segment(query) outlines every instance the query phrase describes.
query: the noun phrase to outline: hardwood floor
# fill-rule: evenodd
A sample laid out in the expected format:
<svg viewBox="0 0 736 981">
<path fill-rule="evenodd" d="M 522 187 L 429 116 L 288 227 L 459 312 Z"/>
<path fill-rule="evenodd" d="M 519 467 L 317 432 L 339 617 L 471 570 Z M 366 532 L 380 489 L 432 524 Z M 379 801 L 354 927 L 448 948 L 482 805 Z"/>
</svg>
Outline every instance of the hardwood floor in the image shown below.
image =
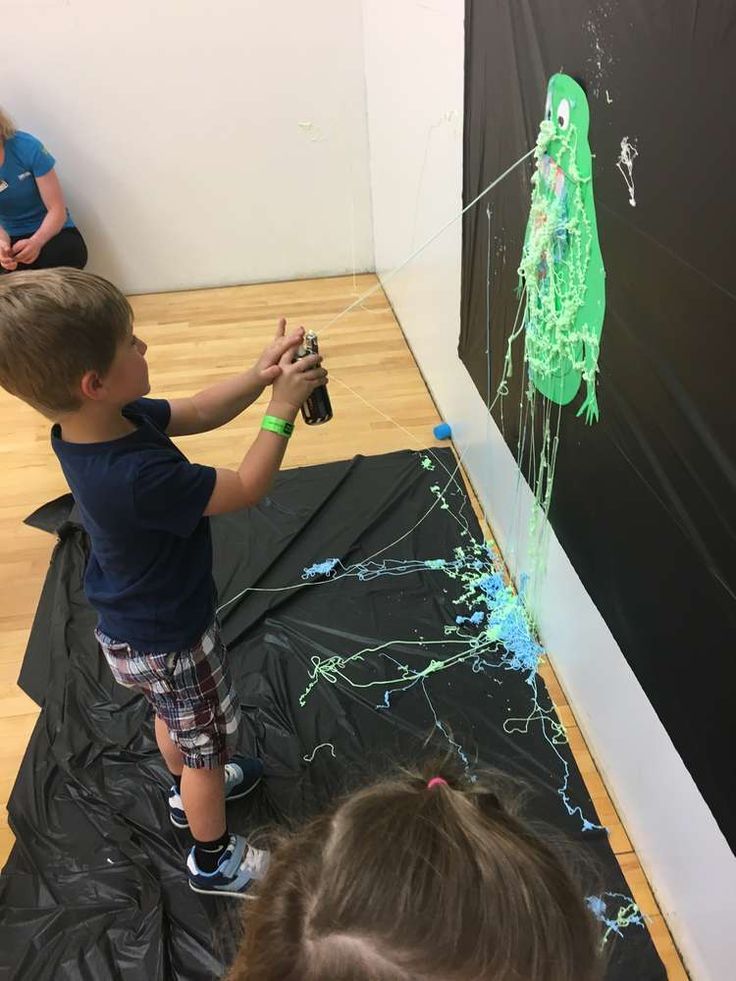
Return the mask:
<svg viewBox="0 0 736 981">
<path fill-rule="evenodd" d="M 184 396 L 250 365 L 272 334 L 280 314 L 317 331 L 376 281 L 374 276 L 358 276 L 145 296 L 130 298 L 136 313 L 136 332 L 147 342 L 153 395 Z M 16 680 L 54 542 L 48 535 L 22 525 L 23 518 L 42 503 L 68 490 L 48 442 L 48 423 L 22 403 L 0 390 L 0 415 L 3 437 L 0 455 L 0 525 L 2 586 L 0 597 L 0 863 L 4 863 L 13 842 L 4 808 L 38 712 L 34 703 L 16 687 Z M 336 415 L 328 427 L 301 427 L 288 448 L 286 468 L 437 444 L 431 430 L 440 419 L 383 293 L 379 291 L 331 328 L 322 346 L 331 374 L 331 395 Z M 571 747 L 603 823 L 611 829 L 611 842 L 638 906 L 648 919 L 649 930 L 672 979 L 688 978 L 643 872 L 549 662 L 540 669 L 568 735 Z M 260 412 L 254 409 L 216 432 L 179 440 L 190 460 L 213 465 L 235 467 L 258 430 Z"/>
</svg>

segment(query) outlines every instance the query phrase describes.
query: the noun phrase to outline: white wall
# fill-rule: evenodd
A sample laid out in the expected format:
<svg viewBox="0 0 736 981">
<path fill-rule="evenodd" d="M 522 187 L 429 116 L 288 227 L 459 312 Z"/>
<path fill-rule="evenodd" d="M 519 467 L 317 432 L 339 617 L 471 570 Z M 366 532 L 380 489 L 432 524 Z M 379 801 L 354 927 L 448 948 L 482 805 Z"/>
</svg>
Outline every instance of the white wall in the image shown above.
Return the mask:
<svg viewBox="0 0 736 981">
<path fill-rule="evenodd" d="M 57 158 L 57 168 L 74 215 L 90 245 L 91 269 L 111 278 L 127 292 L 143 292 L 344 273 L 373 269 L 360 0 L 218 0 L 212 4 L 194 0 L 0 0 L 0 101 L 19 126 L 40 136 Z"/>
<path fill-rule="evenodd" d="M 517 574 L 524 569 L 524 555 L 512 555 L 516 529 L 527 524 L 530 495 L 525 484 L 518 502 L 516 465 L 457 354 L 460 310 L 461 229 L 459 221 L 390 282 L 385 275 L 462 207 L 463 0 L 393 0 L 391 6 L 363 0 L 376 264 L 399 320 L 442 415 L 453 427 L 455 440 L 493 530 Z M 719 981 L 733 976 L 733 927 L 736 922 L 736 862 L 683 763 L 593 603 L 559 545 L 553 537 L 540 612 L 541 634 L 555 667 L 695 979 Z"/>
</svg>

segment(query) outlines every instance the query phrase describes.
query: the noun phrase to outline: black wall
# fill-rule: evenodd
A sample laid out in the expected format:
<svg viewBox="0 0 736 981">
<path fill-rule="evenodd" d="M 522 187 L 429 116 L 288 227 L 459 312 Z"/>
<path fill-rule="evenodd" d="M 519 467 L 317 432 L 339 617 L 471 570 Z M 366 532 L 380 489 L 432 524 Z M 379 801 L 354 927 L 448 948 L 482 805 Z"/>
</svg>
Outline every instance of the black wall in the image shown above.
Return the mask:
<svg viewBox="0 0 736 981">
<path fill-rule="evenodd" d="M 467 202 L 533 144 L 543 112 L 548 77 L 561 70 L 579 79 L 588 92 L 598 226 L 606 273 L 607 310 L 599 365 L 600 422 L 590 427 L 575 417 L 584 389 L 564 413 L 552 512 L 553 527 L 730 842 L 736 841 L 734 802 L 736 731 L 736 607 L 734 380 L 736 364 L 736 202 L 734 121 L 736 114 L 736 5 L 730 0 L 590 3 L 574 0 L 467 0 L 464 197 Z M 492 393 L 499 383 L 505 346 L 517 304 L 517 270 L 530 201 L 531 160 L 492 192 L 490 305 Z M 460 354 L 481 393 L 486 396 L 487 215 L 483 202 L 467 214 L 463 230 L 463 288 Z M 630 207 L 626 185 L 616 166 L 622 137 L 635 141 L 639 152 L 634 168 L 637 207 Z M 516 449 L 520 373 L 516 371 L 506 403 L 505 426 L 508 445 Z M 627 706 L 621 705 L 621 726 L 626 726 Z"/>
</svg>

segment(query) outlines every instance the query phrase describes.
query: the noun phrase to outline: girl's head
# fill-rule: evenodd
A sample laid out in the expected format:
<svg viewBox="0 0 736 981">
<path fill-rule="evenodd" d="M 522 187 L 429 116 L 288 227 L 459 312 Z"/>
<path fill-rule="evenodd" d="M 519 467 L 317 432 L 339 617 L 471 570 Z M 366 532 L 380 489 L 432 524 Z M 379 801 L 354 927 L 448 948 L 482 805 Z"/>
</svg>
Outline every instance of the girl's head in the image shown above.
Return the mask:
<svg viewBox="0 0 736 981">
<path fill-rule="evenodd" d="M 597 929 L 581 891 L 559 855 L 500 802 L 497 779 L 479 778 L 473 784 L 442 769 L 384 780 L 343 800 L 331 813 L 315 821 L 276 849 L 268 875 L 255 901 L 247 905 L 244 943 L 232 968 L 231 981 L 484 981 L 592 981 L 602 976 Z"/>
</svg>

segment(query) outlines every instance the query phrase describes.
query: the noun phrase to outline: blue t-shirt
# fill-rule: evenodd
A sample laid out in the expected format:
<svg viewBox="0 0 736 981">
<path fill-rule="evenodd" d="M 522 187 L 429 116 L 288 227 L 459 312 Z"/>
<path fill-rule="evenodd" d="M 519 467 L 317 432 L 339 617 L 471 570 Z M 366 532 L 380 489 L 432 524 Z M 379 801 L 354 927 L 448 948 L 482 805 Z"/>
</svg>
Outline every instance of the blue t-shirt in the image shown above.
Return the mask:
<svg viewBox="0 0 736 981">
<path fill-rule="evenodd" d="M 30 235 L 36 232 L 46 216 L 47 211 L 35 180 L 45 175 L 55 166 L 55 159 L 36 137 L 24 132 L 16 132 L 14 136 L 4 142 L 5 158 L 0 169 L 0 224 L 11 237 Z M 64 228 L 75 227 L 68 210 Z"/>
<path fill-rule="evenodd" d="M 139 399 L 124 408 L 123 415 L 137 426 L 136 431 L 115 440 L 81 445 L 63 441 L 59 425 L 52 427 L 52 445 L 80 510 L 92 546 L 85 577 L 86 596 L 99 615 L 100 631 L 138 650 L 161 653 L 184 649 L 196 643 L 214 618 L 215 594 L 209 521 L 203 514 L 215 486 L 216 469 L 190 463 L 164 432 L 170 420 L 170 406 L 166 400 Z"/>
</svg>

